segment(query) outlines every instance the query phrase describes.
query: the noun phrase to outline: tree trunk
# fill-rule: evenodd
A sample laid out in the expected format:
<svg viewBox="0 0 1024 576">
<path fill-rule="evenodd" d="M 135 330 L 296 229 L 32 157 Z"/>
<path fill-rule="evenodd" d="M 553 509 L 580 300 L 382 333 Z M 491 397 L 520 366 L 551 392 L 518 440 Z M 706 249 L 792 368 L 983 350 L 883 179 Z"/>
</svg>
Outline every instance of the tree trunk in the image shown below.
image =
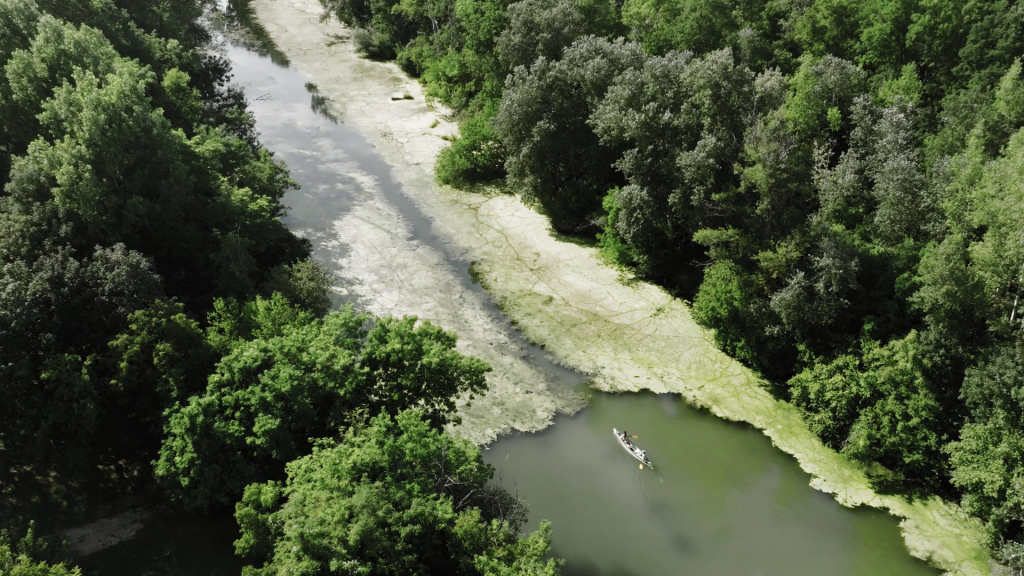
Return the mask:
<svg viewBox="0 0 1024 576">
<path fill-rule="evenodd" d="M 1018 289 L 1016 293 L 1014 302 L 1009 320 L 1011 324 L 1014 322 L 1018 305 L 1019 304 L 1021 289 L 1022 288 L 1021 284 L 1024 283 L 1024 263 L 1022 263 L 1022 267 L 1021 273 L 1018 280 Z"/>
</svg>

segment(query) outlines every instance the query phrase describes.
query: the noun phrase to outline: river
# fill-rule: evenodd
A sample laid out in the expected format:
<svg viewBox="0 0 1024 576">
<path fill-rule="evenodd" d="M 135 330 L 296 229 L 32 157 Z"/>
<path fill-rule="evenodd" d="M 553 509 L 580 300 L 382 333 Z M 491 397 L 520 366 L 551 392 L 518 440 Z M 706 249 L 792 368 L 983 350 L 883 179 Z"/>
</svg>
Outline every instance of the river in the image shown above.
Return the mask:
<svg viewBox="0 0 1024 576">
<path fill-rule="evenodd" d="M 500 439 L 485 452 L 485 459 L 501 471 L 503 485 L 521 495 L 530 505 L 531 529 L 543 518 L 552 521 L 554 553 L 569 560 L 562 572 L 569 576 L 697 575 L 806 576 L 825 574 L 836 576 L 930 575 L 938 573 L 907 553 L 894 518 L 873 508 L 842 508 L 832 497 L 808 487 L 809 478 L 789 456 L 775 449 L 763 434 L 749 426 L 727 422 L 704 411 L 693 409 L 672 394 L 609 394 L 598 393 L 587 408 L 573 417 L 558 417 L 554 426 L 538 434 L 516 434 Z M 656 469 L 643 469 L 617 445 L 610 430 L 614 427 L 627 430 L 647 452 Z"/>
<path fill-rule="evenodd" d="M 544 518 L 553 521 L 553 553 L 567 559 L 563 574 L 620 576 L 673 574 L 706 576 L 773 575 L 930 575 L 939 573 L 907 553 L 895 518 L 874 509 L 841 507 L 832 497 L 809 487 L 810 476 L 754 427 L 732 423 L 686 405 L 677 395 L 645 393 L 613 394 L 590 392 L 589 405 L 573 415 L 559 414 L 552 425 L 538 432 L 513 432 L 488 445 L 484 458 L 500 471 L 500 482 L 529 502 L 531 530 Z M 263 142 L 285 162 L 302 188 L 285 195 L 288 227 L 313 241 L 315 259 L 338 275 L 336 301 L 381 313 L 414 313 L 446 319 L 428 304 L 417 310 L 417 294 L 436 299 L 436 293 L 455 294 L 459 307 L 476 308 L 474 328 L 493 332 L 481 337 L 495 350 L 492 357 L 522 367 L 512 374 L 534 374 L 566 398 L 578 396 L 583 376 L 558 366 L 544 351 L 521 338 L 470 274 L 470 260 L 454 252 L 432 230 L 432 224 L 405 195 L 386 162 L 363 135 L 335 119 L 311 79 L 288 67 L 288 59 L 253 27 L 245 45 L 227 44 L 224 49 L 234 68 L 234 81 L 246 90 Z M 151 523 L 133 539 L 83 559 L 83 568 L 105 574 L 237 574 L 239 565 L 230 543 L 237 533 L 229 517 L 208 519 L 166 514 Z M 417 284 L 419 292 L 395 296 L 384 287 L 372 292 L 366 276 L 354 277 L 351 269 L 376 270 L 375 279 L 399 278 L 405 287 L 417 270 L 396 266 L 406 252 L 427 254 L 437 274 Z M 619 447 L 610 433 L 613 426 L 637 435 L 657 469 L 643 469 Z M 406 243 L 398 247 L 374 240 L 374 226 Z M 241 3 L 241 23 L 250 17 Z M 465 325 L 444 326 L 464 333 Z"/>
</svg>

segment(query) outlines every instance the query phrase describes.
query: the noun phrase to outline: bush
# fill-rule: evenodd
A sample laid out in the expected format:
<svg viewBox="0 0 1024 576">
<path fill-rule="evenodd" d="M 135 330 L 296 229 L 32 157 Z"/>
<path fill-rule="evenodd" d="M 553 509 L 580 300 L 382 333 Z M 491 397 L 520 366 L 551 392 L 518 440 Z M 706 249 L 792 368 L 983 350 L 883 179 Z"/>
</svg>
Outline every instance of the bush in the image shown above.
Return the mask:
<svg viewBox="0 0 1024 576">
<path fill-rule="evenodd" d="M 30 526 L 25 536 L 19 538 L 7 530 L 0 530 L 0 574 L 14 576 L 81 576 L 81 570 L 76 567 L 70 567 L 63 563 L 44 561 L 41 557 L 48 557 L 53 555 L 48 553 L 44 542 L 35 536 L 33 527 Z"/>
<path fill-rule="evenodd" d="M 778 355 L 782 352 L 779 340 L 766 334 L 766 320 L 763 300 L 757 297 L 754 279 L 734 263 L 720 260 L 705 270 L 704 279 L 693 302 L 692 316 L 699 325 L 713 330 L 716 344 L 725 352 L 752 367 L 766 377 L 770 377 L 778 371 Z M 779 394 L 781 390 L 773 388 L 773 393 Z"/>
<path fill-rule="evenodd" d="M 606 214 L 604 232 L 597 234 L 601 257 L 611 263 L 628 266 L 634 264 L 636 259 L 633 249 L 616 232 L 615 227 L 619 210 L 616 200 L 616 196 L 620 189 L 618 186 L 610 190 L 605 197 L 602 204 Z"/>
<path fill-rule="evenodd" d="M 414 77 L 421 77 L 427 69 L 430 68 L 437 59 L 436 50 L 425 37 L 420 36 L 416 38 L 405 47 L 399 51 L 396 58 L 396 62 L 404 72 Z"/>
<path fill-rule="evenodd" d="M 504 151 L 489 121 L 497 113 L 497 104 L 492 102 L 485 106 L 483 110 L 460 124 L 460 137 L 454 140 L 451 145 L 440 153 L 435 169 L 436 176 L 439 182 L 446 185 L 458 186 L 478 182 L 492 181 L 504 177 Z"/>
<path fill-rule="evenodd" d="M 365 55 L 370 58 L 379 59 L 390 59 L 395 58 L 396 54 L 393 45 L 393 41 L 391 37 L 370 27 L 371 28 L 357 28 L 353 33 L 353 38 L 357 51 Z"/>
</svg>

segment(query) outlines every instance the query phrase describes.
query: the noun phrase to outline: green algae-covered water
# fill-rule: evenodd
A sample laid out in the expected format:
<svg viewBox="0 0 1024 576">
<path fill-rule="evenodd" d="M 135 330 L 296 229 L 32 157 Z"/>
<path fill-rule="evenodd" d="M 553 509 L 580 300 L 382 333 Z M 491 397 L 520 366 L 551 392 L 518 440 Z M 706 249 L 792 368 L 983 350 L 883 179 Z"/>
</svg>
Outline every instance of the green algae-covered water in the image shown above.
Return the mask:
<svg viewBox="0 0 1024 576">
<path fill-rule="evenodd" d="M 553 553 L 568 560 L 562 572 L 568 575 L 622 576 L 664 574 L 704 576 L 887 576 L 937 575 L 937 571 L 907 554 L 895 518 L 874 509 L 845 509 L 828 495 L 809 488 L 810 476 L 800 470 L 793 458 L 773 448 L 769 439 L 752 427 L 728 422 L 690 407 L 672 394 L 594 394 L 589 407 L 572 417 L 559 417 L 551 428 L 536 434 L 516 434 L 499 440 L 485 451 L 485 459 L 500 470 L 504 487 L 516 491 L 530 506 L 530 530 L 543 518 L 553 522 Z M 656 469 L 644 469 L 617 444 L 611 428 L 626 429 L 646 451 Z"/>
<path fill-rule="evenodd" d="M 503 484 L 530 504 L 530 530 L 544 518 L 553 522 L 553 553 L 568 560 L 561 573 L 571 576 L 691 575 L 696 576 L 821 575 L 838 576 L 933 575 L 938 573 L 907 553 L 894 518 L 873 509 L 844 509 L 828 495 L 812 489 L 793 458 L 774 448 L 768 438 L 749 426 L 734 424 L 687 406 L 677 396 L 642 394 L 594 394 L 589 407 L 570 417 L 557 417 L 553 426 L 536 434 L 515 434 L 499 439 L 484 452 L 486 460 L 500 470 Z M 373 201 L 386 202 L 410 224 L 412 241 L 442 253 L 466 289 L 474 290 L 466 262 L 449 256 L 430 231 L 430 223 L 405 196 L 385 162 L 362 136 L 323 113 L 323 102 L 305 88 L 310 79 L 287 67 L 287 59 L 255 30 L 248 48 L 229 46 L 225 50 L 233 65 L 236 81 L 247 89 L 262 140 L 288 164 L 303 189 L 289 193 L 283 201 L 292 208 L 285 222 L 314 243 L 314 256 L 345 284 L 345 270 L 335 264 L 350 248 L 336 242 L 334 224 L 367 196 L 366 181 L 382 193 Z M 229 517 L 160 516 L 133 539 L 83 559 L 86 572 L 109 575 L 158 574 L 237 575 L 241 564 L 230 543 L 238 534 Z M 613 426 L 635 434 L 657 469 L 642 469 L 611 437 Z M 573 388 L 581 376 L 553 365 L 540 351 L 523 343 L 527 361 Z"/>
</svg>

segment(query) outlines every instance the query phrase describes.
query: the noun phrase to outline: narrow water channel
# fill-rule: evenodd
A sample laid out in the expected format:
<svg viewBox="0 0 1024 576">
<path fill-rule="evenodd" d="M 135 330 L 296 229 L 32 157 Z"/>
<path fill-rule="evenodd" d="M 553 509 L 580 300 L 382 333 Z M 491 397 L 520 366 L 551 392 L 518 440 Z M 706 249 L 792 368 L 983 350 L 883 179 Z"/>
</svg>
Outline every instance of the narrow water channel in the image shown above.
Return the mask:
<svg viewBox="0 0 1024 576">
<path fill-rule="evenodd" d="M 587 408 L 571 417 L 559 416 L 552 427 L 535 434 L 516 433 L 499 439 L 485 450 L 485 459 L 501 471 L 501 482 L 529 502 L 531 530 L 544 518 L 554 522 L 553 553 L 568 560 L 562 572 L 570 576 L 692 575 L 696 576 L 823 575 L 841 576 L 934 575 L 938 572 L 907 554 L 895 518 L 874 510 L 843 508 L 829 496 L 809 488 L 809 476 L 754 428 L 724 421 L 668 395 L 596 393 Z M 438 251 L 463 289 L 481 291 L 472 282 L 467 262 L 451 257 L 431 230 L 431 224 L 403 194 L 385 161 L 361 135 L 325 113 L 324 102 L 308 78 L 288 66 L 286 57 L 268 44 L 256 49 L 229 44 L 226 48 L 237 83 L 245 88 L 264 143 L 286 162 L 302 188 L 285 196 L 288 227 L 312 241 L 315 259 L 338 274 L 340 287 L 346 285 L 345 269 L 336 265 L 352 247 L 338 241 L 336 224 L 352 209 L 366 202 L 387 203 L 408 225 L 410 246 Z M 239 562 L 230 543 L 237 533 L 230 520 L 169 516 L 156 521 L 136 538 L 85 559 L 82 566 L 108 575 L 189 573 L 214 575 L 237 573 Z M 522 355 L 534 368 L 572 388 L 578 386 L 582 377 L 553 363 L 542 352 L 515 335 L 509 353 Z M 617 445 L 611 433 L 612 426 L 635 433 L 657 468 L 644 470 Z M 492 303 L 488 309 L 510 332 L 514 332 Z"/>
<path fill-rule="evenodd" d="M 522 337 L 502 314 L 484 289 L 474 281 L 470 272 L 471 261 L 452 256 L 432 229 L 430 221 L 401 190 L 401 185 L 391 175 L 390 167 L 363 135 L 337 121 L 324 106 L 325 102 L 308 78 L 281 64 L 281 56 L 274 58 L 250 50 L 229 43 L 226 52 L 233 65 L 234 81 L 245 88 L 264 144 L 286 163 L 293 179 L 300 183 L 301 188 L 286 194 L 282 201 L 289 209 L 284 221 L 291 230 L 313 242 L 313 259 L 334 273 L 341 287 L 349 283 L 345 268 L 337 263 L 344 260 L 350 247 L 337 240 L 337 224 L 353 206 L 384 201 L 400 218 L 407 230 L 407 249 L 414 250 L 424 246 L 436 252 L 457 288 L 481 295 L 493 323 L 512 338 L 505 353 L 524 357 L 530 365 L 571 388 L 583 381 L 583 376 L 554 362 L 544 350 Z M 367 308 L 357 295 L 336 297 L 338 304 L 353 304 L 358 310 Z M 380 267 L 387 267 L 388 262 L 379 262 Z"/>
</svg>

